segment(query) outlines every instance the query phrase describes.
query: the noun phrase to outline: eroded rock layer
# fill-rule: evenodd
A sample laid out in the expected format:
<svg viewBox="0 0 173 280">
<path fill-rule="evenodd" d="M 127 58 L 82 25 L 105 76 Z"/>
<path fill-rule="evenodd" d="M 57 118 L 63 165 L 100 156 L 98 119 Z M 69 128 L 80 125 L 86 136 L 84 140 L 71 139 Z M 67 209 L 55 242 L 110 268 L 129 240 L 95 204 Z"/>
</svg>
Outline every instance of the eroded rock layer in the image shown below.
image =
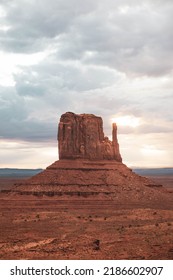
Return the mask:
<svg viewBox="0 0 173 280">
<path fill-rule="evenodd" d="M 42 172 L 32 177 L 32 178 L 21 184 L 16 185 L 16 187 L 12 191 L 19 194 L 30 194 L 38 196 L 40 195 L 53 196 L 58 195 L 59 199 L 70 198 L 83 197 L 91 199 L 97 199 L 101 198 L 108 199 L 116 199 L 121 196 L 124 201 L 135 198 L 138 202 L 144 198 L 152 199 L 154 196 L 155 188 L 160 186 L 144 177 L 142 177 L 136 174 L 124 164 L 114 161 L 101 161 L 103 162 L 84 160 L 59 160 L 48 167 Z"/>
</svg>

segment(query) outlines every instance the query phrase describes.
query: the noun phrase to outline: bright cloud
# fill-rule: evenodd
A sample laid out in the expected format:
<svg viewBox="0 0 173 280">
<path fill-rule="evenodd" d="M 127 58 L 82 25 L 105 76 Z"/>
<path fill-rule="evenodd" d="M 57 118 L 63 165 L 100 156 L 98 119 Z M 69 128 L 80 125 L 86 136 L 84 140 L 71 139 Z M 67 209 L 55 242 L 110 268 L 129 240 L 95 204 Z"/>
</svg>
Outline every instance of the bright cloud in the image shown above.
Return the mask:
<svg viewBox="0 0 173 280">
<path fill-rule="evenodd" d="M 119 116 L 112 118 L 112 122 L 115 123 L 113 122 L 117 123 L 118 126 L 129 126 L 134 128 L 140 125 L 140 118 L 134 117 L 135 116 L 126 115 L 124 116 Z"/>
<path fill-rule="evenodd" d="M 20 68 L 21 66 L 25 66 L 29 67 L 29 66 L 38 64 L 48 56 L 49 52 L 48 51 L 35 53 L 31 54 L 20 54 L 8 53 L 0 51 L 0 59 L 1 63 L 0 72 L 0 85 L 8 87 L 9 86 L 15 86 L 15 81 L 14 76 L 15 74 L 19 74 L 19 76 L 21 72 Z"/>
</svg>

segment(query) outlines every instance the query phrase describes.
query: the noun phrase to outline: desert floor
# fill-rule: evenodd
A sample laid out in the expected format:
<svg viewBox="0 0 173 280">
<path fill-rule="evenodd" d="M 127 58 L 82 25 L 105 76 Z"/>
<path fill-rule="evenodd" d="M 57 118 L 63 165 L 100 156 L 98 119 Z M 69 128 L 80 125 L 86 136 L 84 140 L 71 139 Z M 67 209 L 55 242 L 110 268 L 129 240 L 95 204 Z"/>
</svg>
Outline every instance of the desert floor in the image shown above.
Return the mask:
<svg viewBox="0 0 173 280">
<path fill-rule="evenodd" d="M 169 203 L 164 202 L 160 204 L 155 204 L 148 206 L 148 203 L 142 205 L 138 204 L 124 203 L 118 204 L 113 201 L 101 199 L 96 200 L 82 198 L 58 199 L 55 197 L 41 197 L 18 195 L 11 195 L 0 193 L 0 259 L 173 259 L 173 176 L 162 176 L 153 178 L 165 186 L 169 194 L 170 198 Z M 17 180 L 12 178 L 0 178 L 0 187 L 8 189 Z"/>
</svg>

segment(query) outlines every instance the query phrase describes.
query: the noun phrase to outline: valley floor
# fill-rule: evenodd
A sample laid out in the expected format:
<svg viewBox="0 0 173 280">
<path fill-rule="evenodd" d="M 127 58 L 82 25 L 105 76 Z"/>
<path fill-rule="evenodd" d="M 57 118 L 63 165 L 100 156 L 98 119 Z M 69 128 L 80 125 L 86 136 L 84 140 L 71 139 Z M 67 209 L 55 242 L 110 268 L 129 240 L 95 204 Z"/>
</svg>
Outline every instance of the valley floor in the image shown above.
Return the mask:
<svg viewBox="0 0 173 280">
<path fill-rule="evenodd" d="M 153 204 L 148 202 L 142 204 L 120 203 L 118 204 L 111 200 L 96 200 L 80 198 L 62 199 L 60 200 L 55 197 L 39 197 L 19 195 L 0 194 L 0 259 L 173 259 L 173 200 L 172 183 L 169 178 L 168 194 L 170 198 L 168 202 L 164 201 L 160 204 Z M 6 187 L 8 187 L 8 180 L 6 180 Z M 163 181 L 166 183 L 166 176 Z M 10 178 L 10 184 L 12 183 Z"/>
</svg>

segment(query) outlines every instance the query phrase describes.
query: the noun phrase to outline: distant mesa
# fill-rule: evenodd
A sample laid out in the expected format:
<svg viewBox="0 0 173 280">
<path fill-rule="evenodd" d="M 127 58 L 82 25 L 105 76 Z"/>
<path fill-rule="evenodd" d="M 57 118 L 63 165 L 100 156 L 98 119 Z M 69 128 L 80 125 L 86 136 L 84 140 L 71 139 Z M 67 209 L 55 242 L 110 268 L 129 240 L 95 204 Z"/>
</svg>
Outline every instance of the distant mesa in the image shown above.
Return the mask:
<svg viewBox="0 0 173 280">
<path fill-rule="evenodd" d="M 67 112 L 61 116 L 59 124 L 58 134 L 59 152 L 59 159 L 78 159 L 101 160 L 114 160 L 122 162 L 122 159 L 119 150 L 119 145 L 117 139 L 117 127 L 115 123 L 113 124 L 112 131 L 112 141 L 109 140 L 109 138 L 104 136 L 103 127 L 103 122 L 101 117 L 96 116 L 92 114 L 75 114 L 71 112 Z"/>
</svg>

